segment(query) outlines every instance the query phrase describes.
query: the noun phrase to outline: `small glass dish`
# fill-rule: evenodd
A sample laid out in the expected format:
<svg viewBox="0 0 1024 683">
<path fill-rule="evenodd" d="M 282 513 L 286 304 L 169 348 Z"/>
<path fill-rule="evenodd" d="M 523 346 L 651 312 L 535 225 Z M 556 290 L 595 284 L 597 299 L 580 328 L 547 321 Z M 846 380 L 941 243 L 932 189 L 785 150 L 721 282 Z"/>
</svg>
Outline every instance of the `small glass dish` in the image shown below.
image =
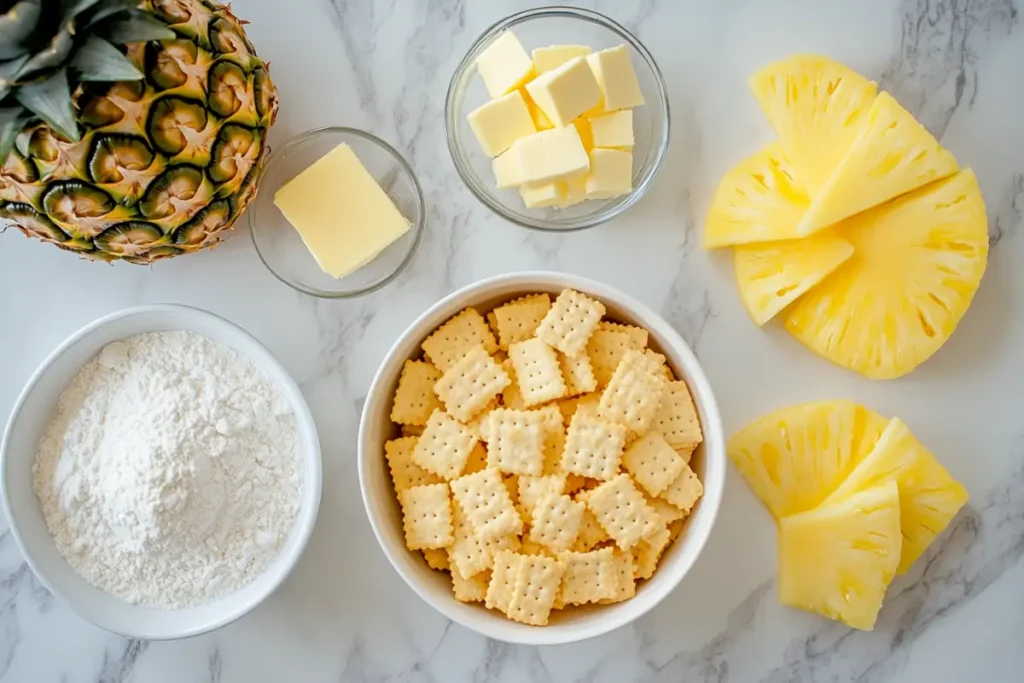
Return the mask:
<svg viewBox="0 0 1024 683">
<path fill-rule="evenodd" d="M 665 82 L 650 52 L 620 24 L 596 12 L 572 7 L 544 7 L 517 13 L 491 26 L 476 41 L 456 69 L 447 93 L 445 123 L 448 146 L 458 173 L 476 198 L 504 218 L 525 227 L 553 231 L 569 231 L 593 227 L 618 215 L 637 202 L 651 186 L 664 160 L 669 144 L 669 106 Z M 526 208 L 516 189 L 496 189 L 491 160 L 482 151 L 465 117 L 470 112 L 490 99 L 475 64 L 477 58 L 504 30 L 512 30 L 527 50 L 554 44 L 584 44 L 597 51 L 623 44 L 627 45 L 645 101 L 644 105 L 634 109 L 633 190 L 629 194 L 611 199 L 585 201 L 567 208 Z"/>
<path fill-rule="evenodd" d="M 367 132 L 345 127 L 326 127 L 302 133 L 272 151 L 268 158 L 260 183 L 260 189 L 248 215 L 251 236 L 259 257 L 275 277 L 300 292 L 322 298 L 353 298 L 375 291 L 393 280 L 410 262 L 421 240 L 425 219 L 424 201 L 420 186 L 410 165 L 392 146 Z M 297 231 L 274 204 L 274 196 L 278 189 L 320 158 L 342 143 L 346 142 L 410 224 L 408 231 L 369 262 L 343 278 L 335 278 L 322 271 Z"/>
</svg>

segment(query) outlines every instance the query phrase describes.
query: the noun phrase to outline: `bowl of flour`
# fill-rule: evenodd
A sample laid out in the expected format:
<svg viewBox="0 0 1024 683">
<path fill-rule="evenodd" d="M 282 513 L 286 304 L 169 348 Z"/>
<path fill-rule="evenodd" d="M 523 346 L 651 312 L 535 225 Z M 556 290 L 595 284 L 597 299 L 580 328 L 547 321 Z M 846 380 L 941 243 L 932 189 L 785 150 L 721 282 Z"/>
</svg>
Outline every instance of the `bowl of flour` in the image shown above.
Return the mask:
<svg viewBox="0 0 1024 683">
<path fill-rule="evenodd" d="M 215 629 L 244 615 L 269 596 L 289 574 L 309 540 L 318 511 L 322 482 L 320 449 L 314 422 L 299 388 L 272 354 L 241 328 L 213 314 L 186 306 L 160 305 L 128 309 L 97 320 L 66 340 L 36 371 L 16 403 L 0 445 L 0 489 L 13 536 L 38 579 L 82 617 L 107 630 L 132 637 L 162 639 L 186 637 Z"/>
</svg>

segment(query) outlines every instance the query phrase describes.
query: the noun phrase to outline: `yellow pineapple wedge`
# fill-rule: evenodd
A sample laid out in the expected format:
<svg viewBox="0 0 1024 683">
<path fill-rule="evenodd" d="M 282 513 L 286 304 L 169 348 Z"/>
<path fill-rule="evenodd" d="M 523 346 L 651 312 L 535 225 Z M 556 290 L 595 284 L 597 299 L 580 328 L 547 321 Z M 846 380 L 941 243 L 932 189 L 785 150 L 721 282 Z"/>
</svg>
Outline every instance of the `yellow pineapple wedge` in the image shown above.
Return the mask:
<svg viewBox="0 0 1024 683">
<path fill-rule="evenodd" d="M 796 405 L 773 412 L 753 422 L 729 439 L 727 449 L 730 458 L 755 493 L 777 520 L 816 507 L 838 487 L 857 464 L 870 452 L 887 424 L 886 419 L 863 406 L 843 400 Z"/>
<path fill-rule="evenodd" d="M 780 137 L 781 146 L 810 196 L 815 197 L 829 178 L 860 128 L 876 96 L 876 85 L 843 65 L 819 55 L 797 55 L 762 68 L 749 79 L 749 85 L 773 128 Z"/>
<path fill-rule="evenodd" d="M 901 558 L 897 571 L 904 574 L 938 535 L 946 528 L 969 497 L 967 492 L 914 436 L 899 418 L 892 418 L 872 451 L 854 469 L 846 480 L 829 497 L 823 505 L 835 503 L 848 499 L 885 481 L 894 481 L 899 485 L 902 540 Z"/>
<path fill-rule="evenodd" d="M 865 122 L 826 182 L 813 197 L 813 201 L 797 229 L 798 234 L 809 235 L 816 231 L 956 172 L 958 168 L 955 158 L 906 110 L 888 93 L 882 92 L 876 97 Z"/>
<path fill-rule="evenodd" d="M 716 248 L 741 244 L 789 239 L 799 236 L 795 230 L 810 204 L 809 199 L 778 143 L 773 143 L 739 163 L 722 178 L 708 212 L 703 241 L 704 248 Z"/>
<path fill-rule="evenodd" d="M 807 347 L 831 361 L 874 379 L 896 378 L 911 371 L 937 351 L 945 343 L 968 308 L 982 278 L 987 263 L 988 237 L 984 203 L 974 173 L 968 169 L 845 221 L 835 230 L 854 246 L 855 253 L 831 275 L 792 304 L 785 313 L 785 328 Z"/>
<path fill-rule="evenodd" d="M 854 254 L 854 246 L 829 230 L 803 239 L 737 246 L 734 252 L 735 274 L 741 297 L 754 322 L 761 326 L 794 301 L 824 279 Z"/>
<path fill-rule="evenodd" d="M 889 480 L 864 489 L 845 499 L 799 514 L 782 518 L 779 525 L 779 590 L 781 603 L 812 611 L 861 630 L 873 629 L 888 586 L 901 559 L 900 494 L 896 482 Z"/>
</svg>

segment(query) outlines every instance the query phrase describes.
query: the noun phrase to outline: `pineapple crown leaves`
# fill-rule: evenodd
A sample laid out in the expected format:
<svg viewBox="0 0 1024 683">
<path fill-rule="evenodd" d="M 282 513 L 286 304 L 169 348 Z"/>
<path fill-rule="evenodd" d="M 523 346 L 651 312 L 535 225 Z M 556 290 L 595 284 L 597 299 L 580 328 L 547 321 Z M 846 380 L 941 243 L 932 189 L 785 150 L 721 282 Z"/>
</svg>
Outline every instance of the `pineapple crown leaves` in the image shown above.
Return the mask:
<svg viewBox="0 0 1024 683">
<path fill-rule="evenodd" d="M 157 18 L 139 9 L 133 0 L 0 0 L 0 165 L 5 161 L 20 130 L 33 119 L 41 120 L 66 139 L 76 142 L 80 138 L 72 103 L 72 94 L 78 83 L 90 81 L 122 81 L 143 79 L 143 74 L 126 58 L 118 44 L 175 38 L 175 33 Z"/>
</svg>

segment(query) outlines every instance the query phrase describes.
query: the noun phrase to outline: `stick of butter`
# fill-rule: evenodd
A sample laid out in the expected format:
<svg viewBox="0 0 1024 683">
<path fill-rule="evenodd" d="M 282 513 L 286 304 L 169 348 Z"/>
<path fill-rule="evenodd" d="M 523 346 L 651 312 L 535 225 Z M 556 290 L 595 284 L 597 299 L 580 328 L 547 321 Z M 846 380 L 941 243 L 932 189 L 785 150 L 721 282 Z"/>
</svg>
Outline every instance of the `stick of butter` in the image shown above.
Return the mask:
<svg viewBox="0 0 1024 683">
<path fill-rule="evenodd" d="M 410 224 L 360 161 L 349 145 L 341 143 L 275 192 L 274 203 L 299 234 L 322 270 L 335 278 L 342 278 L 370 261 L 409 230 Z"/>
</svg>

